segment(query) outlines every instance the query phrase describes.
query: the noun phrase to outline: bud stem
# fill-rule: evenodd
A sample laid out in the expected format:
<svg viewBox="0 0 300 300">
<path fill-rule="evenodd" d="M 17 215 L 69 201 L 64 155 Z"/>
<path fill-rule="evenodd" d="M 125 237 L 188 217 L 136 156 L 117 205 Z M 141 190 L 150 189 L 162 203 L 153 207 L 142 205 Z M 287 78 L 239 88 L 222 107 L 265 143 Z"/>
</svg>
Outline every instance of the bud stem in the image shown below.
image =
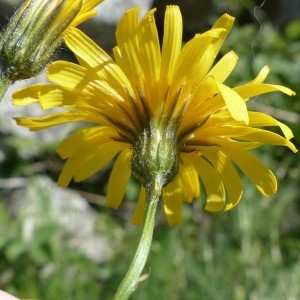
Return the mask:
<svg viewBox="0 0 300 300">
<path fill-rule="evenodd" d="M 128 299 L 131 294 L 136 288 L 140 280 L 141 271 L 142 272 L 146 262 L 150 249 L 152 241 L 155 218 L 156 208 L 160 198 L 162 185 L 161 184 L 161 178 L 156 178 L 152 184 L 148 184 L 146 188 L 146 196 L 145 221 L 140 241 L 136 252 L 132 262 L 113 299 L 114 300 L 124 300 Z"/>
<path fill-rule="evenodd" d="M 0 101 L 2 100 L 7 90 L 11 84 L 11 81 L 6 77 L 2 75 L 1 77 L 0 75 Z"/>
</svg>

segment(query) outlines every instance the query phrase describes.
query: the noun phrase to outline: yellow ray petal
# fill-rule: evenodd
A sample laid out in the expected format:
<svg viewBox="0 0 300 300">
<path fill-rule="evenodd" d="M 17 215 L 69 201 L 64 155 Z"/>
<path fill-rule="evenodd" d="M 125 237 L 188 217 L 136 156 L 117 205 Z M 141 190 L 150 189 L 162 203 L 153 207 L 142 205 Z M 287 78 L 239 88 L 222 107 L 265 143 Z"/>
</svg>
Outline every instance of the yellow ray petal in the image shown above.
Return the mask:
<svg viewBox="0 0 300 300">
<path fill-rule="evenodd" d="M 13 104 L 17 106 L 27 105 L 39 102 L 39 98 L 52 92 L 60 94 L 61 92 L 58 85 L 54 84 L 38 84 L 31 86 L 18 90 L 13 93 Z M 51 107 L 55 107 L 57 105 L 55 105 Z"/>
<path fill-rule="evenodd" d="M 70 25 L 75 27 L 91 18 L 97 15 L 97 11 L 93 10 L 94 11 L 91 11 L 84 13 L 79 14 L 73 21 Z M 69 31 L 66 31 L 66 35 L 68 32 Z M 72 28 L 73 27 L 69 28 L 72 29 Z"/>
<path fill-rule="evenodd" d="M 16 91 L 13 95 L 13 104 L 18 106 L 31 104 L 34 103 L 39 102 L 41 106 L 44 110 L 50 109 L 56 107 L 69 107 L 79 105 L 88 104 L 88 100 L 85 95 L 78 90 L 78 93 L 73 91 L 64 89 L 56 84 L 38 84 Z"/>
<path fill-rule="evenodd" d="M 230 51 L 230 52 L 224 55 L 209 72 L 208 71 L 207 77 L 212 77 L 217 81 L 221 83 L 223 83 L 228 77 L 231 73 L 235 67 L 238 60 L 238 56 L 232 51 Z"/>
<path fill-rule="evenodd" d="M 217 20 L 212 29 L 199 36 L 207 37 L 203 40 L 197 40 L 197 47 L 191 47 L 195 42 L 189 45 L 190 41 L 186 44 L 182 51 L 183 60 L 186 65 L 186 68 L 180 71 L 185 75 L 188 75 L 186 81 L 187 81 L 187 85 L 191 87 L 196 86 L 200 83 L 211 67 L 222 45 L 234 22 L 234 18 L 228 15 L 229 14 L 225 14 Z M 212 38 L 213 34 L 217 34 L 217 38 Z M 189 50 L 185 52 L 185 48 Z M 192 42 L 195 38 L 191 40 Z"/>
<path fill-rule="evenodd" d="M 156 99 L 157 89 L 152 86 L 158 77 L 159 76 L 160 56 L 160 52 L 157 34 L 153 16 L 155 9 L 151 10 L 138 24 L 138 9 L 132 9 L 126 12 L 117 27 L 116 35 L 118 44 L 118 46 L 114 48 L 114 55 L 117 63 L 121 68 L 133 86 L 137 98 L 132 98 L 137 109 L 140 115 L 146 115 L 149 111 L 152 112 L 156 109 L 152 102 Z M 145 31 L 146 26 L 151 31 L 148 33 L 141 34 Z M 159 63 L 159 65 L 152 65 L 154 62 Z"/>
<path fill-rule="evenodd" d="M 144 215 L 145 210 L 145 206 L 146 194 L 145 188 L 142 186 L 140 190 L 140 192 L 137 205 L 136 206 L 135 211 L 131 219 L 131 223 L 137 225 L 141 225 L 144 223 L 145 213 Z"/>
<path fill-rule="evenodd" d="M 67 36 L 65 37 L 65 41 L 67 45 L 74 53 L 80 60 L 81 65 L 86 68 L 94 68 L 98 71 L 110 64 L 115 65 L 111 57 L 103 50 L 92 40 L 81 31 L 73 27 L 69 32 Z"/>
<path fill-rule="evenodd" d="M 111 57 L 94 42 L 83 33 L 77 29 L 73 28 L 65 39 L 68 46 L 75 54 L 79 61 L 82 66 L 86 68 L 92 68 L 89 73 L 93 72 L 97 74 L 98 80 L 108 82 L 112 89 L 117 91 L 119 93 L 124 94 L 124 84 L 127 90 L 130 95 L 134 94 L 130 83 L 128 79 L 119 66 L 113 61 Z"/>
<path fill-rule="evenodd" d="M 214 79 L 210 76 L 208 76 L 199 84 L 193 93 L 192 97 L 189 103 L 189 104 L 192 110 L 193 106 L 198 106 L 202 105 L 199 103 L 202 103 L 208 100 L 218 93 L 219 91 L 218 87 Z"/>
<path fill-rule="evenodd" d="M 164 32 L 162 48 L 161 69 L 161 80 L 166 81 L 166 83 L 169 83 L 172 72 L 181 49 L 182 37 L 182 29 L 183 31 L 182 23 L 182 19 L 179 7 L 174 5 L 169 5 L 171 6 L 167 6 L 164 22 Z"/>
<path fill-rule="evenodd" d="M 212 212 L 221 210 L 224 208 L 226 197 L 224 186 L 219 175 L 209 162 L 204 159 L 193 153 L 194 154 L 186 154 L 186 157 L 191 160 L 191 162 L 194 166 L 200 177 L 200 178 L 204 185 L 206 191 L 207 199 L 205 209 Z"/>
<path fill-rule="evenodd" d="M 237 92 L 225 85 L 216 81 L 216 83 L 224 100 L 229 111 L 233 118 L 238 121 L 242 121 L 246 124 L 248 124 L 249 120 L 248 112 L 247 107 L 243 99 Z"/>
<path fill-rule="evenodd" d="M 214 87 L 212 84 L 212 78 L 207 78 L 204 82 L 205 86 L 199 85 L 199 89 L 197 89 L 184 115 L 183 120 L 181 126 L 186 126 L 189 120 L 198 120 L 200 115 L 203 121 L 209 116 L 220 110 L 224 105 L 224 101 L 220 94 L 215 96 L 212 98 L 206 98 L 214 92 Z M 270 92 L 280 91 L 289 95 L 294 95 L 295 93 L 291 90 L 285 87 L 277 85 L 263 84 L 247 84 L 242 86 L 238 87 L 232 89 L 241 97 L 246 100 L 251 97 Z M 185 129 L 179 128 L 183 131 Z M 200 118 L 199 124 L 201 120 Z"/>
<path fill-rule="evenodd" d="M 106 205 L 115 208 L 119 207 L 121 203 L 125 193 L 131 174 L 131 155 L 132 157 L 131 149 L 128 148 L 122 151 L 118 156 L 114 164 L 113 168 L 111 172 L 110 177 L 108 184 L 107 196 Z"/>
<path fill-rule="evenodd" d="M 214 24 L 212 28 L 213 29 L 219 28 L 223 28 L 226 29 L 226 32 L 224 32 L 224 35 L 220 37 L 220 38 L 215 46 L 216 48 L 217 46 L 218 50 L 216 50 L 216 54 L 218 53 L 220 48 L 222 47 L 223 43 L 232 27 L 234 22 L 234 17 L 231 16 L 227 14 L 223 14 Z"/>
<path fill-rule="evenodd" d="M 286 139 L 291 140 L 289 139 L 293 138 L 293 134 L 290 128 L 286 125 L 267 114 L 259 112 L 250 111 L 248 112 L 249 116 L 249 122 L 248 126 L 251 127 L 261 127 L 278 126 L 282 131 Z M 228 111 L 221 111 L 211 116 L 207 121 L 205 125 L 206 126 L 214 126 L 218 124 L 223 125 L 227 124 L 229 125 L 236 126 L 240 126 L 242 122 L 239 122 L 233 119 L 232 118 Z"/>
<path fill-rule="evenodd" d="M 249 84 L 262 83 L 264 82 L 270 71 L 270 68 L 268 66 L 264 66 L 260 71 L 258 75 L 250 82 L 249 83 Z"/>
<path fill-rule="evenodd" d="M 202 34 L 198 34 L 192 39 L 185 44 L 177 59 L 175 67 L 172 75 L 171 84 L 171 88 L 174 89 L 174 95 L 183 84 L 183 82 L 187 82 L 189 87 L 196 85 L 194 81 L 201 82 L 212 64 L 212 61 L 208 68 L 202 68 L 203 62 L 203 55 L 207 50 L 210 44 L 212 44 L 212 40 L 217 39 L 222 33 L 225 29 L 217 29 L 215 30 L 211 30 L 207 32 Z"/>
<path fill-rule="evenodd" d="M 84 180 L 94 174 L 109 162 L 113 159 L 116 154 L 127 147 L 127 145 L 122 143 L 116 142 L 110 142 L 102 144 L 93 148 L 90 147 L 94 144 L 95 146 L 95 140 L 87 142 L 79 148 L 77 144 L 76 149 L 69 158 L 65 164 L 61 173 L 58 180 L 58 185 L 65 187 L 69 184 L 72 178 L 77 182 Z"/>
<path fill-rule="evenodd" d="M 201 149 L 201 153 L 207 158 L 217 171 L 220 176 L 221 180 L 222 180 L 226 190 L 227 196 L 226 206 L 225 206 L 224 210 L 229 210 L 238 204 L 240 200 L 243 193 L 243 187 L 241 179 L 235 168 L 230 161 L 223 152 L 219 149 L 215 147 L 207 147 Z"/>
<path fill-rule="evenodd" d="M 136 93 L 144 99 L 148 100 L 143 102 L 150 112 L 157 106 L 152 103 L 157 101 L 157 97 L 158 89 L 154 86 L 159 78 L 160 72 L 160 48 L 158 35 L 153 14 L 154 14 L 155 9 L 150 10 L 138 25 L 135 31 L 131 32 L 131 29 L 124 31 L 123 28 L 124 24 L 130 23 L 129 28 L 135 26 L 136 12 L 131 10 L 132 14 L 126 14 L 120 23 L 120 32 L 122 32 L 126 35 L 121 40 L 114 52 L 117 63 L 120 65 L 132 84 L 132 85 L 136 87 Z M 119 42 L 119 33 L 117 33 L 118 40 Z M 134 20 L 127 20 L 132 18 Z"/>
<path fill-rule="evenodd" d="M 121 47 L 127 42 L 128 38 L 134 36 L 138 26 L 139 22 L 139 15 L 140 7 L 135 7 L 126 11 L 117 25 L 116 32 L 116 36 L 117 44 Z"/>
<path fill-rule="evenodd" d="M 120 21 L 117 26 L 116 33 L 117 45 L 119 46 L 114 49 L 115 58 L 117 63 L 122 69 L 132 83 L 136 82 L 137 85 L 141 87 L 146 83 L 142 81 L 145 80 L 142 68 L 140 65 L 139 58 L 140 60 L 138 49 L 137 33 L 139 24 L 138 19 L 139 8 L 133 8 L 125 13 Z M 139 76 L 143 76 L 140 80 Z"/>
<path fill-rule="evenodd" d="M 47 76 L 49 80 L 62 86 L 68 87 L 72 89 L 75 88 L 85 90 L 90 81 L 96 80 L 94 76 L 87 76 L 86 69 L 76 64 L 64 61 L 58 61 L 53 63 L 49 67 L 47 71 Z"/>
<path fill-rule="evenodd" d="M 120 138 L 115 129 L 105 126 L 96 126 L 94 127 L 90 127 L 81 129 L 73 133 L 65 139 L 56 147 L 56 151 L 61 158 L 65 159 L 69 157 L 76 151 L 77 145 L 81 146 L 84 142 L 84 144 L 88 143 L 90 147 L 94 147 L 102 143 L 106 143 Z M 90 143 L 94 141 L 92 146 Z"/>
<path fill-rule="evenodd" d="M 249 118 L 250 118 L 249 122 L 249 126 L 254 127 L 274 126 L 279 126 L 282 131 L 286 139 L 290 139 L 294 137 L 294 136 L 290 128 L 286 125 L 267 114 L 259 112 L 251 112 L 253 111 L 249 112 Z"/>
<path fill-rule="evenodd" d="M 53 126 L 61 124 L 66 123 L 77 121 L 93 122 L 98 123 L 102 123 L 102 117 L 91 113 L 82 111 L 78 111 L 72 110 L 73 111 L 68 111 L 61 113 L 54 114 L 50 114 L 46 116 L 38 118 L 28 118 L 24 117 L 14 118 L 18 124 L 27 127 L 33 131 L 44 129 Z"/>
<path fill-rule="evenodd" d="M 194 167 L 191 165 L 189 160 L 185 160 L 185 156 L 181 156 L 183 161 L 180 167 L 178 175 L 177 175 L 180 180 L 181 189 L 183 190 L 183 197 L 182 201 L 185 201 L 190 203 L 196 198 L 200 197 L 200 186 L 199 181 L 198 174 Z"/>
<path fill-rule="evenodd" d="M 277 188 L 277 182 L 276 178 L 272 172 L 254 156 L 243 149 L 239 147 L 228 146 L 223 148 L 224 153 L 230 157 L 238 166 L 245 174 L 256 186 L 263 195 L 268 197 L 272 195 L 276 192 Z"/>
<path fill-rule="evenodd" d="M 296 154 L 297 150 L 294 145 L 290 141 L 283 137 L 273 132 L 262 129 L 242 126 L 235 125 L 230 125 L 226 126 L 215 126 L 213 127 L 209 126 L 201 128 L 195 132 L 195 141 L 198 137 L 202 139 L 206 137 L 215 137 L 219 136 L 221 138 L 225 136 L 239 140 L 246 141 L 257 142 L 263 144 L 277 145 L 286 146 L 292 150 Z"/>
<path fill-rule="evenodd" d="M 260 83 L 256 84 L 257 83 L 253 84 L 248 84 L 234 88 L 233 89 L 235 92 L 239 94 L 242 98 L 246 100 L 251 97 L 267 93 L 280 91 L 290 96 L 295 95 L 295 92 L 294 92 L 290 89 L 283 86 L 278 85 L 264 84 Z"/>
<path fill-rule="evenodd" d="M 97 101 L 94 101 L 94 105 L 100 107 L 106 104 L 112 105 L 116 102 L 124 102 L 124 98 L 126 99 L 128 95 L 126 93 L 123 88 L 118 85 L 118 87 L 114 88 L 111 87 L 112 81 L 107 82 L 98 77 L 96 73 L 94 73 L 89 70 L 77 65 L 67 62 L 60 61 L 52 63 L 48 70 L 48 78 L 52 81 L 61 85 L 65 89 L 72 90 L 76 99 L 77 94 L 92 98 L 102 98 L 102 102 L 97 99 Z"/>
<path fill-rule="evenodd" d="M 104 1 L 102 0 L 84 0 L 80 11 L 79 13 L 70 25 L 75 27 L 85 21 L 91 18 L 97 14 L 97 11 L 95 10 L 91 10 L 94 8 L 102 2 Z"/>
<path fill-rule="evenodd" d="M 83 4 L 80 12 L 83 13 L 88 11 L 94 8 L 104 1 L 105 0 L 83 0 Z"/>
<path fill-rule="evenodd" d="M 138 43 L 135 47 L 138 54 L 139 63 L 147 79 L 148 85 L 152 88 L 159 78 L 160 72 L 161 57 L 160 50 L 160 45 L 159 41 L 158 34 L 155 22 L 154 15 L 153 15 L 155 10 L 153 9 L 142 19 L 139 25 L 136 38 Z"/>
<path fill-rule="evenodd" d="M 128 147 L 128 144 L 117 142 L 112 142 L 106 144 L 100 145 L 92 151 L 89 149 L 86 150 L 86 153 L 82 153 L 80 154 L 90 158 L 83 164 L 85 165 L 79 164 L 79 165 L 74 174 L 74 180 L 77 182 L 82 181 L 91 176 L 99 170 L 109 162 L 122 150 Z"/>
<path fill-rule="evenodd" d="M 80 66 L 66 62 L 59 61 L 52 64 L 48 70 L 48 76 L 50 80 L 62 85 L 62 88 L 44 94 L 40 101 L 42 106 L 46 105 L 58 105 L 66 107 L 70 106 L 96 113 L 107 116 L 110 115 L 119 120 L 123 120 L 131 129 L 138 125 L 134 122 L 136 111 L 132 106 L 130 101 L 125 101 L 128 95 L 124 88 L 124 87 L 113 88 L 110 86 L 111 82 L 107 82 L 99 79 L 96 74 Z M 124 110 L 129 113 L 124 114 Z M 121 107 L 118 102 L 122 103 Z M 121 94 L 117 93 L 121 90 Z"/>
<path fill-rule="evenodd" d="M 204 56 L 213 40 L 218 38 L 224 29 L 214 29 L 202 34 L 196 35 L 193 39 L 186 43 L 179 55 L 172 75 L 168 96 L 165 101 L 165 108 L 166 112 L 173 111 L 173 115 L 180 113 L 188 100 L 198 87 L 203 80 L 208 70 L 209 69 L 205 69 L 206 60 Z"/>
<path fill-rule="evenodd" d="M 178 131 L 181 132 L 186 130 L 186 128 L 191 127 L 191 124 L 195 127 L 194 125 L 200 126 L 200 124 L 208 119 L 208 116 L 213 115 L 214 108 L 211 102 L 213 96 L 219 92 L 218 86 L 216 85 L 214 80 L 210 77 L 206 77 L 203 81 L 196 89 L 191 96 L 185 111 L 180 122 Z M 192 124 L 191 120 L 194 120 L 193 124 Z M 224 106 L 224 100 L 223 103 Z"/>
<path fill-rule="evenodd" d="M 99 97 L 108 97 L 104 90 L 95 89 L 95 94 L 89 94 L 79 89 L 67 89 L 55 84 L 46 84 L 44 85 L 35 85 L 16 92 L 13 100 L 15 105 L 25 105 L 39 102 L 43 110 L 45 110 L 57 107 L 75 108 L 75 109 L 66 114 L 74 114 L 75 120 L 72 116 L 71 120 L 77 121 L 75 115 L 87 115 L 90 121 L 105 124 L 112 124 L 107 119 L 102 116 L 106 114 L 112 114 L 119 120 L 124 119 L 124 114 L 120 108 L 120 107 L 106 101 L 99 101 Z M 21 100 L 23 96 L 25 100 Z M 38 121 L 36 118 L 32 120 Z M 127 124 L 131 123 L 127 120 Z M 46 116 L 43 120 L 47 119 Z M 91 83 L 89 83 L 90 87 Z"/>
<path fill-rule="evenodd" d="M 163 188 L 162 192 L 162 196 L 164 204 L 164 209 L 169 225 L 177 225 L 181 223 L 182 219 L 182 211 L 183 191 L 182 186 L 178 184 L 177 180 L 173 180 L 175 181 L 170 182 L 167 186 Z"/>
</svg>

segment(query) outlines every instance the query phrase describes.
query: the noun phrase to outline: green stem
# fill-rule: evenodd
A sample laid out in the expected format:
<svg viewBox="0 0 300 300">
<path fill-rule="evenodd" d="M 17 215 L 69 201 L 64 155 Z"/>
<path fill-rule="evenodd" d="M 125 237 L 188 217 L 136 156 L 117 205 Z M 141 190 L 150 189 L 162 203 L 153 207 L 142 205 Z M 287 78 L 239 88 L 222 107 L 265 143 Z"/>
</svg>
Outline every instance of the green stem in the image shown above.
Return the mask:
<svg viewBox="0 0 300 300">
<path fill-rule="evenodd" d="M 0 101 L 2 100 L 7 90 L 11 84 L 11 81 L 6 77 L 2 75 L 1 77 L 0 75 Z"/>
<path fill-rule="evenodd" d="M 124 300 L 128 299 L 131 294 L 136 288 L 140 278 L 141 273 L 145 265 L 150 249 L 152 241 L 156 210 L 160 195 L 161 195 L 161 184 L 160 180 L 155 180 L 154 185 L 149 185 L 146 189 L 147 199 L 146 197 L 145 221 L 141 238 L 136 252 L 130 267 L 125 276 L 114 296 L 113 300 Z"/>
</svg>

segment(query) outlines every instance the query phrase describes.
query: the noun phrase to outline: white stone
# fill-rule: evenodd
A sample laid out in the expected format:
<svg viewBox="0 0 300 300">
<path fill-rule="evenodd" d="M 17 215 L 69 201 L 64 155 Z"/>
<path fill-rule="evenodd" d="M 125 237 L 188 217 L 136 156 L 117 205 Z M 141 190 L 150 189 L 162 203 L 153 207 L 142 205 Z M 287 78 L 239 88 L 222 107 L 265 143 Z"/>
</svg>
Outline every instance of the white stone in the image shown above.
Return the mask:
<svg viewBox="0 0 300 300">
<path fill-rule="evenodd" d="M 138 6 L 140 6 L 141 10 L 140 11 L 140 17 L 144 16 L 151 7 L 153 1 L 151 0 L 125 0 L 127 1 L 121 0 L 106 0 L 98 6 L 98 15 L 94 18 L 108 24 L 115 24 L 119 21 L 122 16 L 128 9 Z"/>
</svg>

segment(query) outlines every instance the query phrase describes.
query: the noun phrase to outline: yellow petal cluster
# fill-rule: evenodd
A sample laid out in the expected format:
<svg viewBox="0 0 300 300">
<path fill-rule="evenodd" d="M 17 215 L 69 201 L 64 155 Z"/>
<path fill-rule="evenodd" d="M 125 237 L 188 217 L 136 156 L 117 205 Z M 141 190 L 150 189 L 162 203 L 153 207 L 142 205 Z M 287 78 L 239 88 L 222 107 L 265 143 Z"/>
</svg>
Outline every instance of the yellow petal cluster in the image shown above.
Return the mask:
<svg viewBox="0 0 300 300">
<path fill-rule="evenodd" d="M 276 192 L 277 186 L 276 179 L 272 172 L 249 151 L 267 144 L 287 146 L 293 151 L 297 151 L 290 139 L 294 136 L 289 128 L 269 115 L 259 112 L 248 111 L 246 103 L 250 98 L 261 94 L 278 91 L 292 96 L 294 92 L 283 86 L 263 83 L 270 69 L 265 66 L 253 81 L 237 87 L 229 87 L 225 82 L 237 63 L 238 57 L 232 50 L 215 63 L 220 49 L 234 22 L 234 18 L 226 14 L 220 17 L 211 29 L 201 34 L 197 34 L 182 47 L 182 20 L 180 10 L 177 6 L 168 6 L 166 10 L 163 40 L 160 44 L 154 17 L 155 8 L 140 20 L 138 7 L 126 12 L 117 27 L 116 34 L 117 45 L 113 50 L 114 60 L 78 29 L 70 28 L 64 39 L 76 56 L 79 64 L 62 61 L 52 63 L 48 70 L 48 78 L 52 83 L 32 86 L 14 93 L 14 105 L 25 105 L 37 102 L 45 109 L 64 107 L 66 111 L 38 118 L 17 118 L 18 124 L 36 130 L 73 121 L 91 122 L 93 126 L 81 129 L 67 138 L 58 146 L 57 151 L 62 158 L 67 160 L 58 181 L 60 185 L 67 186 L 71 180 L 80 181 L 89 177 L 115 158 L 108 186 L 107 205 L 117 208 L 121 202 L 131 175 L 136 173 L 136 157 L 143 159 L 139 141 L 151 137 L 146 144 L 157 149 L 157 160 L 166 138 L 175 147 L 174 158 L 178 162 L 162 190 L 164 208 L 169 224 L 181 223 L 182 204 L 199 198 L 203 185 L 207 199 L 205 208 L 209 211 L 229 210 L 239 202 L 243 192 L 243 186 L 238 169 L 242 171 L 253 183 L 263 195 L 269 196 Z M 142 179 L 143 184 L 132 223 L 143 223 L 146 190 Z M 282 130 L 282 135 L 269 131 L 268 127 L 278 126 Z"/>
</svg>

